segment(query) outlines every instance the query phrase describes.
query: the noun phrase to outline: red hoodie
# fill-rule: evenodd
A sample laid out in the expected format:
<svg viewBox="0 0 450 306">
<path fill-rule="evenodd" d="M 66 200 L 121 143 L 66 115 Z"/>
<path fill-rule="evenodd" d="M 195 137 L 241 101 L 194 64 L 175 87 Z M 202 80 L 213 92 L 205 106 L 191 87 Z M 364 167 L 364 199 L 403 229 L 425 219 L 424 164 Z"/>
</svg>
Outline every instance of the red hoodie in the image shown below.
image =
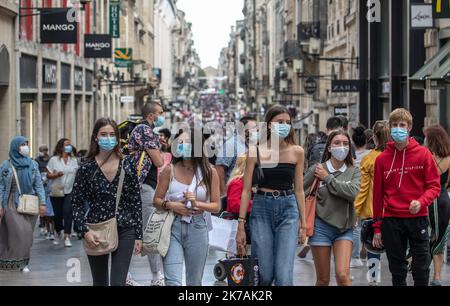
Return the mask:
<svg viewBox="0 0 450 306">
<path fill-rule="evenodd" d="M 384 217 L 407 218 L 412 218 L 428 216 L 428 206 L 439 196 L 441 187 L 439 174 L 431 153 L 427 148 L 421 146 L 411 137 L 408 146 L 402 151 L 396 150 L 394 142 L 389 142 L 384 152 L 378 156 L 375 162 L 374 172 L 373 193 L 373 202 L 374 220 L 380 220 Z M 418 213 L 414 215 L 409 212 L 410 202 L 417 199 L 421 204 L 422 208 Z M 381 233 L 381 220 L 374 224 L 374 233 Z"/>
</svg>

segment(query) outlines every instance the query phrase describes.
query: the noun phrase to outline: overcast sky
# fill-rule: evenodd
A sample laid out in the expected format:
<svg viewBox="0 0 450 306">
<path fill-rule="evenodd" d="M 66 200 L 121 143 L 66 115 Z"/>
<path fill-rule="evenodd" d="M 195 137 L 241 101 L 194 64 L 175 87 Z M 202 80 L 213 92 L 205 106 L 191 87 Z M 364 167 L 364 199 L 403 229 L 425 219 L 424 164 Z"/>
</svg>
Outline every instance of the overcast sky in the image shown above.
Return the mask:
<svg viewBox="0 0 450 306">
<path fill-rule="evenodd" d="M 202 68 L 209 66 L 217 68 L 220 52 L 222 48 L 228 46 L 229 36 L 231 30 L 231 26 L 236 24 L 236 20 L 240 20 L 244 18 L 242 11 L 245 0 L 178 0 L 177 5 L 178 9 L 183 10 L 186 14 L 187 21 L 192 23 L 195 47 L 200 56 Z"/>
</svg>

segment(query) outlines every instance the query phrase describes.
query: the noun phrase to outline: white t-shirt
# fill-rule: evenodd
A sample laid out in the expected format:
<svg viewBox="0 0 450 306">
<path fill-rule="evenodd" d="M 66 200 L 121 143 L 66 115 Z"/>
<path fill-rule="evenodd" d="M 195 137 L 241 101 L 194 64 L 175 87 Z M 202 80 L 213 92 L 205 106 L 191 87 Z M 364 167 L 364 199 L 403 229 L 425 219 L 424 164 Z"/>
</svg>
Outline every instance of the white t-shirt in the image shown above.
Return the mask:
<svg viewBox="0 0 450 306">
<path fill-rule="evenodd" d="M 48 163 L 47 168 L 50 172 L 63 172 L 64 174 L 63 176 L 53 180 L 52 182 L 55 184 L 59 184 L 64 185 L 64 193 L 69 195 L 72 191 L 73 186 L 75 179 L 76 173 L 79 167 L 78 164 L 77 159 L 73 157 L 69 157 L 67 164 L 65 164 L 64 160 L 58 156 L 53 156 Z"/>
</svg>

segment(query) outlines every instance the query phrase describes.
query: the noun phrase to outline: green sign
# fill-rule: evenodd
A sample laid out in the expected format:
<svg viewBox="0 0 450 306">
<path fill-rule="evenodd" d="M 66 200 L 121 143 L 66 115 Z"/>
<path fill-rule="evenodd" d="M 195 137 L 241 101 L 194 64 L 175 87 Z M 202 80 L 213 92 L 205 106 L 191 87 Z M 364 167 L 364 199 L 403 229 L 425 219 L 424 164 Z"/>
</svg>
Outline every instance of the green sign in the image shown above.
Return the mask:
<svg viewBox="0 0 450 306">
<path fill-rule="evenodd" d="M 219 94 L 221 95 L 225 95 L 225 90 L 221 89 L 220 91 L 219 89 Z"/>
<path fill-rule="evenodd" d="M 120 4 L 117 0 L 117 2 L 113 1 L 110 5 L 110 33 L 113 38 L 119 38 L 120 36 Z"/>
<path fill-rule="evenodd" d="M 433 0 L 433 17 L 436 19 L 445 19 L 450 18 L 450 0 Z"/>
<path fill-rule="evenodd" d="M 130 48 L 116 48 L 114 54 L 115 67 L 127 67 L 131 66 L 132 62 L 132 49 Z"/>
</svg>

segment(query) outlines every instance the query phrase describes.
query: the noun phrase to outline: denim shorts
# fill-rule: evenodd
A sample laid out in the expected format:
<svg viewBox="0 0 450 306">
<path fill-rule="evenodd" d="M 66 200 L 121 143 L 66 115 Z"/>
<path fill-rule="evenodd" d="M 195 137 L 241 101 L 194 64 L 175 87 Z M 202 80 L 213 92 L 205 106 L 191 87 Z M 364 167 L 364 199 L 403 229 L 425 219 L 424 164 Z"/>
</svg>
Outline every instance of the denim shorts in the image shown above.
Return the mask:
<svg viewBox="0 0 450 306">
<path fill-rule="evenodd" d="M 337 229 L 316 217 L 314 227 L 314 235 L 309 238 L 309 246 L 331 246 L 337 241 L 346 240 L 353 241 L 353 228 L 346 231 L 340 234 Z"/>
</svg>

